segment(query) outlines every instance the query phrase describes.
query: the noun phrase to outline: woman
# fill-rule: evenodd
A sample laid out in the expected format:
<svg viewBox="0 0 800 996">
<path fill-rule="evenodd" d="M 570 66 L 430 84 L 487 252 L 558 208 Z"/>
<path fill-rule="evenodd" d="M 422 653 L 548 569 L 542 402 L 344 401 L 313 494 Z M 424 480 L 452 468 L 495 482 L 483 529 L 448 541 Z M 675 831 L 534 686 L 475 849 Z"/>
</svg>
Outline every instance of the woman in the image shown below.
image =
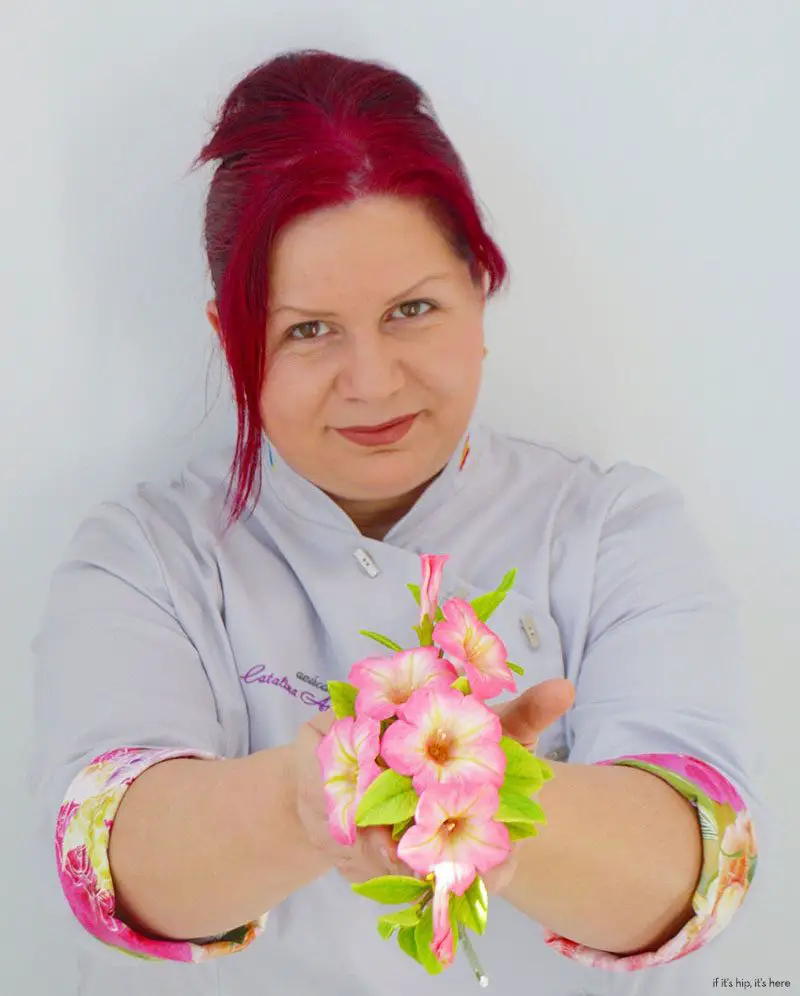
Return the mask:
<svg viewBox="0 0 800 996">
<path fill-rule="evenodd" d="M 550 759 L 556 776 L 539 793 L 549 822 L 489 878 L 495 896 L 481 953 L 497 992 L 517 992 L 520 975 L 548 995 L 604 990 L 610 973 L 668 964 L 698 948 L 724 927 L 741 903 L 755 869 L 754 798 L 741 731 L 745 710 L 732 602 L 672 487 L 647 469 L 620 464 L 603 473 L 592 461 L 501 435 L 473 422 L 484 354 L 484 305 L 506 279 L 506 263 L 482 224 L 465 170 L 418 85 L 389 68 L 314 51 L 285 54 L 251 72 L 230 94 L 198 163 L 219 162 L 209 190 L 205 234 L 215 298 L 206 310 L 228 360 L 239 417 L 236 449 L 192 464 L 168 487 L 141 485 L 118 502 L 106 502 L 84 521 L 55 577 L 37 641 L 38 803 L 45 841 L 55 841 L 59 882 L 72 911 L 94 942 L 84 956 L 82 993 L 167 991 L 171 993 L 456 993 L 469 977 L 464 963 L 433 979 L 375 933 L 373 904 L 353 894 L 348 883 L 401 869 L 393 843 L 378 830 L 360 831 L 354 848 L 335 845 L 328 833 L 317 747 L 332 720 L 325 684 L 372 651 L 362 628 L 406 639 L 410 613 L 404 585 L 418 578 L 421 553 L 447 553 L 443 589 L 469 598 L 491 589 L 510 566 L 518 568 L 517 583 L 491 621 L 513 659 L 527 668 L 519 695 L 498 706 L 506 733 Z M 156 969 L 119 952 L 156 959 Z"/>
</svg>

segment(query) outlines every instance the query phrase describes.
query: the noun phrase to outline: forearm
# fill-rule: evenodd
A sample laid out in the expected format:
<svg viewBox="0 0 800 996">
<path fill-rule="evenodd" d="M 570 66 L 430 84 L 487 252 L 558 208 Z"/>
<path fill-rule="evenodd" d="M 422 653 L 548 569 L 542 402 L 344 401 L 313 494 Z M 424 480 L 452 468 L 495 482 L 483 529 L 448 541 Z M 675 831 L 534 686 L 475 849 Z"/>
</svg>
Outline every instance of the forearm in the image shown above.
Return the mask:
<svg viewBox="0 0 800 996">
<path fill-rule="evenodd" d="M 630 767 L 552 763 L 555 778 L 545 783 L 537 798 L 546 813 L 547 825 L 519 844 L 515 874 L 502 894 L 508 901 L 552 931 L 593 948 L 617 954 L 629 954 L 654 948 L 675 934 L 692 915 L 691 899 L 701 870 L 702 848 L 697 816 L 691 804 L 661 778 Z"/>
<path fill-rule="evenodd" d="M 294 799 L 292 755 L 290 748 L 275 748 L 232 760 L 176 759 L 157 764 L 137 778 L 126 792 L 116 816 L 110 840 L 109 856 L 119 916 L 140 930 L 165 938 L 186 939 L 217 935 L 254 919 L 329 869 L 330 863 L 308 842 L 297 817 Z"/>
</svg>

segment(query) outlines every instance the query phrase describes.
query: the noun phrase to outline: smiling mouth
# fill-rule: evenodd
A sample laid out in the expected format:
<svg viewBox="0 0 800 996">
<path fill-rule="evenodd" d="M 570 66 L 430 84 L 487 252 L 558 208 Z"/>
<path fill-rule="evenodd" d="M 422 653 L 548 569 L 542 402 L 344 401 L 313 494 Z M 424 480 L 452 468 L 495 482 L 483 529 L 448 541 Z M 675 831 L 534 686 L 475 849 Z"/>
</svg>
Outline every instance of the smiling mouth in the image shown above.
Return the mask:
<svg viewBox="0 0 800 996">
<path fill-rule="evenodd" d="M 377 432 L 388 429 L 401 424 L 411 419 L 415 418 L 417 413 L 412 413 L 407 415 L 403 416 L 381 424 L 368 426 L 349 426 L 341 428 L 339 431 L 364 433 L 373 432 Z"/>
<path fill-rule="evenodd" d="M 336 428 L 337 433 L 352 443 L 365 447 L 382 447 L 391 446 L 399 442 L 410 432 L 420 413 L 415 413 L 377 426 Z"/>
</svg>

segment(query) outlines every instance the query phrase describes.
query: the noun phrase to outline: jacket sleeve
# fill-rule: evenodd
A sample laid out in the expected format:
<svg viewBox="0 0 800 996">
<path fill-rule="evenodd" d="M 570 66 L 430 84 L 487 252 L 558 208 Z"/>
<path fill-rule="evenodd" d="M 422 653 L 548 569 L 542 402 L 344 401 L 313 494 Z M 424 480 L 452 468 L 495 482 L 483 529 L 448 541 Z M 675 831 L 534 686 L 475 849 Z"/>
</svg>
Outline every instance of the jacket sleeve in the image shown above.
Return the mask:
<svg viewBox="0 0 800 996">
<path fill-rule="evenodd" d="M 569 715 L 570 763 L 633 765 L 665 780 L 695 807 L 703 849 L 703 865 L 693 898 L 694 917 L 659 950 L 624 956 L 593 950 L 545 930 L 545 940 L 552 948 L 584 964 L 619 971 L 630 971 L 675 960 L 700 947 L 722 931 L 742 904 L 753 879 L 757 861 L 755 814 L 762 806 L 753 782 L 762 762 L 752 736 L 747 675 L 735 602 L 689 516 L 680 494 L 660 476 L 642 468 L 620 465 L 608 472 L 606 484 L 613 489 L 599 540 L 591 607 L 574 706 Z"/>
<path fill-rule="evenodd" d="M 158 555 L 132 511 L 110 503 L 101 506 L 82 523 L 53 576 L 42 626 L 34 641 L 36 744 L 33 771 L 37 849 L 48 874 L 47 890 L 62 894 L 79 923 L 95 938 L 119 950 L 145 958 L 193 962 L 242 949 L 263 929 L 267 915 L 217 938 L 198 942 L 162 940 L 137 933 L 115 915 L 114 885 L 107 852 L 115 815 L 129 785 L 152 765 L 175 757 L 217 758 L 226 756 L 230 738 L 219 717 L 214 693 L 198 651 L 179 622 Z"/>
</svg>

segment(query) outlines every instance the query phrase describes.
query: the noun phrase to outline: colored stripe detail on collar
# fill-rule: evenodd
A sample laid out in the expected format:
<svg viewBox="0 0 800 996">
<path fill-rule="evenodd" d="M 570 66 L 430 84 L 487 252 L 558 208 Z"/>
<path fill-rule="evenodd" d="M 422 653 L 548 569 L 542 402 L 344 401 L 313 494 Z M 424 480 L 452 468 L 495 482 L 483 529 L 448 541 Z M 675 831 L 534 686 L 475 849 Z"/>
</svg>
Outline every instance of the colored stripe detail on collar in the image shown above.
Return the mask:
<svg viewBox="0 0 800 996">
<path fill-rule="evenodd" d="M 463 468 L 466 462 L 470 452 L 470 437 L 469 432 L 466 437 L 460 460 L 458 469 L 459 473 Z"/>
</svg>

